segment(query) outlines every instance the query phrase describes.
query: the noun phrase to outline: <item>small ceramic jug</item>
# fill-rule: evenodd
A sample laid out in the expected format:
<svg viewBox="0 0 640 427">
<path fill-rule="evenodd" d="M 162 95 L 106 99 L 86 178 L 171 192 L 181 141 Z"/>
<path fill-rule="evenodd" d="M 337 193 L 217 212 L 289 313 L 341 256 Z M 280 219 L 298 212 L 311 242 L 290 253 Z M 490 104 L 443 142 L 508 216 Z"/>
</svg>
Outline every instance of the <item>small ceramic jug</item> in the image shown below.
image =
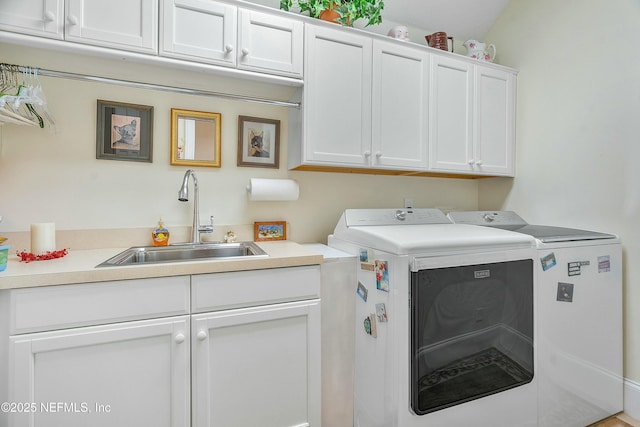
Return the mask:
<svg viewBox="0 0 640 427">
<path fill-rule="evenodd" d="M 407 41 L 409 40 L 409 32 L 407 27 L 405 26 L 396 26 L 392 28 L 388 32 L 387 36 L 400 40 Z"/>
<path fill-rule="evenodd" d="M 426 35 L 425 38 L 427 42 L 427 45 L 433 48 L 449 51 L 448 40 L 451 40 L 451 47 L 450 51 L 453 52 L 454 46 L 454 42 L 453 37 L 447 36 L 446 32 L 437 32 L 430 35 Z"/>
<path fill-rule="evenodd" d="M 494 45 L 492 44 L 487 45 L 476 40 L 467 40 L 463 45 L 467 50 L 466 56 L 484 61 L 491 62 L 495 59 L 496 49 Z"/>
</svg>

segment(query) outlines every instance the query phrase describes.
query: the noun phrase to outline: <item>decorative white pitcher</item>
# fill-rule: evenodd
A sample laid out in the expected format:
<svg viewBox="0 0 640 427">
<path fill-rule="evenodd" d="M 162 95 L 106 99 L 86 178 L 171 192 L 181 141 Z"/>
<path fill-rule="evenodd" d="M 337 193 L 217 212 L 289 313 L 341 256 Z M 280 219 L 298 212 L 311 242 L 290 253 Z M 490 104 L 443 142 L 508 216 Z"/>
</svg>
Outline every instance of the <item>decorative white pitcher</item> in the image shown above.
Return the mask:
<svg viewBox="0 0 640 427">
<path fill-rule="evenodd" d="M 476 59 L 489 62 L 493 62 L 495 58 L 496 52 L 496 47 L 492 44 L 487 45 L 476 40 L 467 40 L 463 45 L 467 50 L 466 56 Z"/>
</svg>

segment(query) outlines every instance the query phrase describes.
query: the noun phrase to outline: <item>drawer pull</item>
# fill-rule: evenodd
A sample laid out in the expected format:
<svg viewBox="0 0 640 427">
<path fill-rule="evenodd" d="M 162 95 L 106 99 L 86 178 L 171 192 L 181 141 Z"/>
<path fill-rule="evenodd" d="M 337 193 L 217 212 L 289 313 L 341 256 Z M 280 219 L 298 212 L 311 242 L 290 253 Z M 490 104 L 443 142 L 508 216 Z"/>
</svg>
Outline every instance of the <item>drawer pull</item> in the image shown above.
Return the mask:
<svg viewBox="0 0 640 427">
<path fill-rule="evenodd" d="M 178 333 L 175 337 L 175 342 L 179 344 L 183 343 L 185 340 L 185 335 L 182 333 Z"/>
<path fill-rule="evenodd" d="M 197 335 L 198 340 L 203 341 L 207 338 L 207 332 L 202 330 L 198 332 Z"/>
</svg>

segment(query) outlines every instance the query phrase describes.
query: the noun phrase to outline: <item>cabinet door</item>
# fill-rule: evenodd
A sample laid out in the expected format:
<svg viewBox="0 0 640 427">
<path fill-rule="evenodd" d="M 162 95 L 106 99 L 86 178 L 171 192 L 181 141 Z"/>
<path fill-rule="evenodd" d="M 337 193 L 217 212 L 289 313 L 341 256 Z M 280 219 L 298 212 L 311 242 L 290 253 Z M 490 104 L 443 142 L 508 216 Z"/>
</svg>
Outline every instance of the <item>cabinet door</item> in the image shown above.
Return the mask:
<svg viewBox="0 0 640 427">
<path fill-rule="evenodd" d="M 163 9 L 161 15 L 162 24 L 160 54 L 168 56 L 195 61 L 227 66 L 236 66 L 236 50 L 237 8 L 228 4 L 215 2 L 208 0 L 161 0 Z"/>
<path fill-rule="evenodd" d="M 474 141 L 474 166 L 479 172 L 494 175 L 514 176 L 515 115 L 515 74 L 483 66 L 477 65 L 475 75 Z"/>
<path fill-rule="evenodd" d="M 0 3 L 0 30 L 4 30 L 14 32 L 58 39 L 63 39 L 64 11 L 64 0 L 2 0 Z"/>
<path fill-rule="evenodd" d="M 189 393 L 189 316 L 170 318 L 13 336 L 10 339 L 9 402 L 33 402 L 37 406 L 31 411 L 12 414 L 13 427 L 77 427 L 150 426 L 182 427 L 190 424 Z"/>
<path fill-rule="evenodd" d="M 303 47 L 304 27 L 302 22 L 244 9 L 239 9 L 239 22 L 237 59 L 239 68 L 261 72 L 278 74 L 301 78 L 303 70 Z"/>
<path fill-rule="evenodd" d="M 217 312 L 213 314 L 194 315 L 192 319 L 192 399 L 193 427 L 261 426 L 266 427 L 320 426 L 320 313 L 319 300 L 307 301 Z"/>
<path fill-rule="evenodd" d="M 429 55 L 422 50 L 382 41 L 373 41 L 372 130 L 372 166 L 377 167 L 422 170 L 427 169 L 428 137 L 428 129 Z"/>
<path fill-rule="evenodd" d="M 473 65 L 467 62 L 448 57 L 433 55 L 432 59 L 431 80 L 430 125 L 430 151 L 429 155 L 430 169 L 437 171 L 468 172 L 473 171 L 472 136 L 472 99 Z"/>
<path fill-rule="evenodd" d="M 70 41 L 146 53 L 157 53 L 158 25 L 158 0 L 118 0 L 102 1 L 80 0 L 67 0 L 67 12 L 65 28 L 65 38 Z"/>
<path fill-rule="evenodd" d="M 371 153 L 371 67 L 372 43 L 371 38 L 339 30 L 310 25 L 306 25 L 305 72 L 304 101 L 303 162 L 310 164 L 334 166 L 360 167 L 369 166 Z"/>
</svg>

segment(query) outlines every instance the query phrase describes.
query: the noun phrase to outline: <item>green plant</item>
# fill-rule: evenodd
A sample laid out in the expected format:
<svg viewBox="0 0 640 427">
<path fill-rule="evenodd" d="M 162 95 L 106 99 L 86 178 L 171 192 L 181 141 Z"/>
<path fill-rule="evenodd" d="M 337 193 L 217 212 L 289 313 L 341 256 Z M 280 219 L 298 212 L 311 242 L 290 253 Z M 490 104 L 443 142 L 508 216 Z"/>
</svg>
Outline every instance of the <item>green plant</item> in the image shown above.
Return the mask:
<svg viewBox="0 0 640 427">
<path fill-rule="evenodd" d="M 365 26 L 381 24 L 382 20 L 381 12 L 384 8 L 384 0 L 297 0 L 295 3 L 298 7 L 300 13 L 308 13 L 310 17 L 318 18 L 321 13 L 325 10 L 331 9 L 338 13 L 339 17 L 335 20 L 343 25 L 352 26 L 355 21 L 359 19 L 366 19 L 367 22 Z M 280 0 L 280 9 L 289 11 L 294 5 L 294 0 Z"/>
</svg>

